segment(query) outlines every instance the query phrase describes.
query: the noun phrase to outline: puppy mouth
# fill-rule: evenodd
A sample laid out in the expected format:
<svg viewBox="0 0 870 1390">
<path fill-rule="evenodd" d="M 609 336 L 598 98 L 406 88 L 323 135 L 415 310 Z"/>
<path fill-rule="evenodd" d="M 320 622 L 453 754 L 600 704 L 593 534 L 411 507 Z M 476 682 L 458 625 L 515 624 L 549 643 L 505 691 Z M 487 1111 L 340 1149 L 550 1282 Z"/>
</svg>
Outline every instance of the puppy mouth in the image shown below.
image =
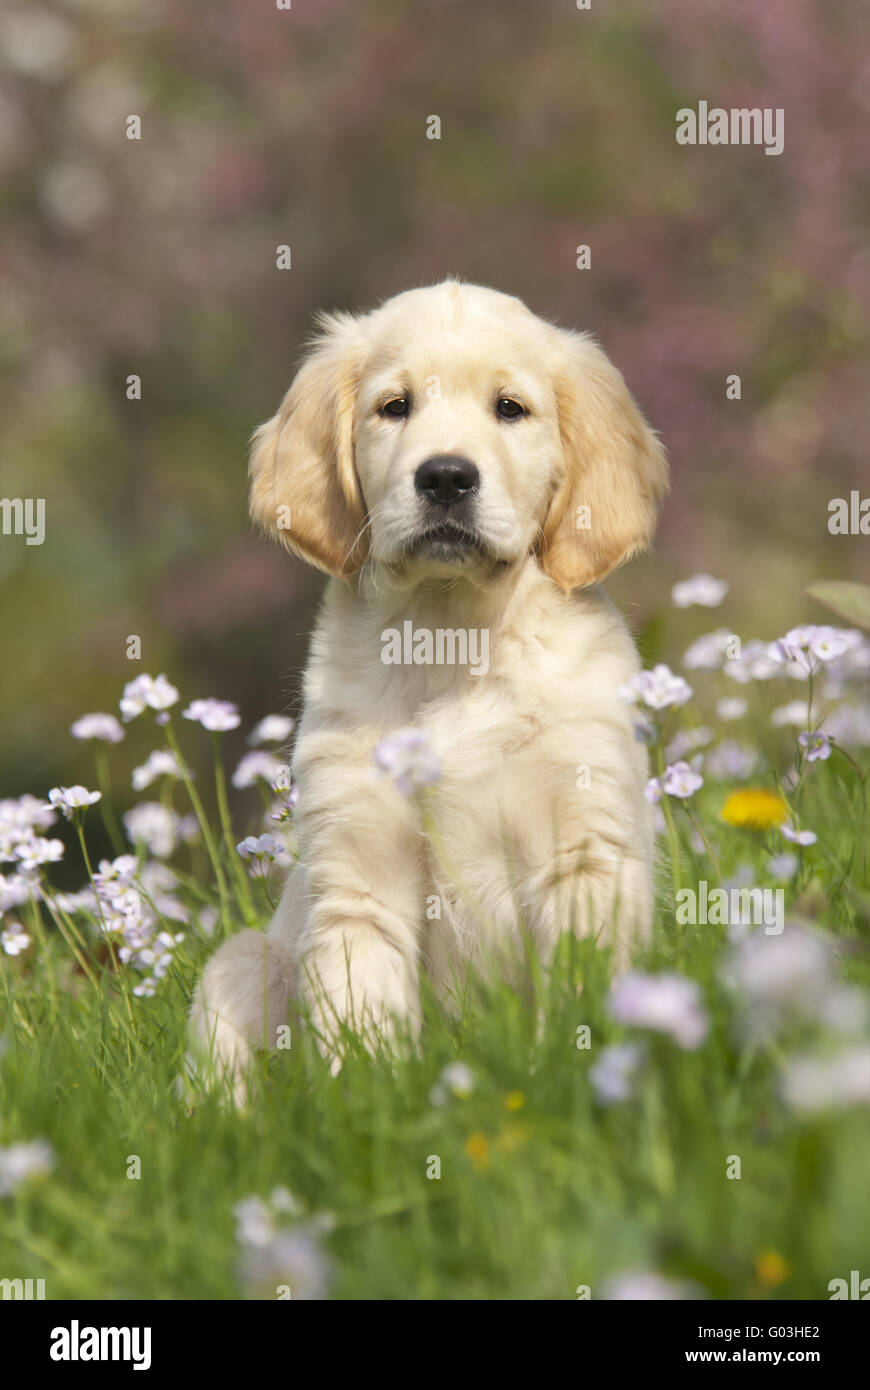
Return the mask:
<svg viewBox="0 0 870 1390">
<path fill-rule="evenodd" d="M 480 536 L 474 531 L 450 521 L 445 521 L 424 528 L 409 541 L 406 552 L 411 558 L 423 558 L 444 563 L 461 563 L 471 558 L 487 558 L 488 552 Z"/>
</svg>

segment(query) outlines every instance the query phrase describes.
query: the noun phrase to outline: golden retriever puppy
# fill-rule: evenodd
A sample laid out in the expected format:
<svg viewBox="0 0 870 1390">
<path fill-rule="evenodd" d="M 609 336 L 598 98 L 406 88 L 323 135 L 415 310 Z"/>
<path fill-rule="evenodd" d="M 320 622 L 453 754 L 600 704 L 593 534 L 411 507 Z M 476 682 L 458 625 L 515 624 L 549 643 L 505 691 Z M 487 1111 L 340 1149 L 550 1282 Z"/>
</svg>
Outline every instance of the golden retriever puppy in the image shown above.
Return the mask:
<svg viewBox="0 0 870 1390">
<path fill-rule="evenodd" d="M 623 960 L 630 941 L 650 928 L 653 857 L 646 756 L 618 690 L 639 667 L 629 632 L 597 583 L 651 539 L 668 480 L 664 451 L 640 414 L 621 376 L 592 339 L 540 320 L 518 299 L 481 287 L 450 281 L 399 294 L 368 315 L 329 314 L 275 417 L 255 432 L 250 465 L 252 514 L 278 541 L 331 576 L 313 639 L 293 760 L 301 853 L 267 934 L 242 930 L 212 957 L 196 993 L 191 1020 L 193 1055 L 229 1075 L 240 1098 L 251 1050 L 272 1046 L 297 992 L 309 1005 L 327 1052 L 343 1023 L 370 1036 L 418 1024 L 418 974 L 425 970 L 445 997 L 466 965 L 492 966 L 528 933 L 545 961 L 564 931 L 597 937 Z M 417 756 L 405 777 L 377 776 L 375 753 L 382 762 Z"/>
</svg>

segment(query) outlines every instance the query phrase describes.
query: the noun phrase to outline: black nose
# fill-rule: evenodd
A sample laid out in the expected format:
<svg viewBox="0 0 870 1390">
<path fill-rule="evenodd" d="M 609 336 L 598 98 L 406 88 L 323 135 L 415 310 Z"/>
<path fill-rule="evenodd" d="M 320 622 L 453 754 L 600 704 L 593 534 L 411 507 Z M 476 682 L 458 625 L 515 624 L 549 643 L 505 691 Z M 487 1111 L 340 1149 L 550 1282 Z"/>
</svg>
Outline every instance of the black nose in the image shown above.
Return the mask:
<svg viewBox="0 0 870 1390">
<path fill-rule="evenodd" d="M 460 456 L 442 455 L 431 457 L 419 466 L 415 475 L 415 488 L 430 501 L 446 508 L 458 501 L 479 485 L 480 477 L 478 468 L 470 461 Z"/>
</svg>

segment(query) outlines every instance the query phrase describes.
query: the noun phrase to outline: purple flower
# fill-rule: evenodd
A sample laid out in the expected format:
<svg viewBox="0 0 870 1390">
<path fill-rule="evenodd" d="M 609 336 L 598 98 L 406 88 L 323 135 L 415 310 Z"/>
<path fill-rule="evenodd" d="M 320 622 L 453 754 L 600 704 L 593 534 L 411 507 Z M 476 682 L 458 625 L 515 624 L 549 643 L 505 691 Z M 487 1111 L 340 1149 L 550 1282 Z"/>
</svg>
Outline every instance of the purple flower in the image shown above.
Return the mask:
<svg viewBox="0 0 870 1390">
<path fill-rule="evenodd" d="M 799 735 L 798 743 L 807 751 L 807 761 L 826 760 L 831 756 L 832 750 L 831 736 L 821 730 L 811 732 L 804 732 Z"/>
<path fill-rule="evenodd" d="M 684 799 L 688 798 L 703 785 L 703 778 L 686 761 L 680 761 L 667 767 L 662 778 L 662 790 L 669 795 Z"/>
<path fill-rule="evenodd" d="M 273 835 L 266 833 L 257 837 L 248 836 L 236 846 L 237 852 L 250 861 L 251 873 L 256 877 L 264 877 L 269 871 L 275 859 L 287 852 L 284 844 Z"/>
<path fill-rule="evenodd" d="M 409 798 L 422 788 L 438 781 L 441 774 L 440 763 L 431 745 L 428 734 L 420 729 L 409 727 L 397 731 L 381 739 L 373 751 L 373 760 L 379 772 L 391 776 L 401 794 Z"/>
<path fill-rule="evenodd" d="M 645 1028 L 668 1035 L 684 1049 L 694 1049 L 702 1043 L 707 1033 L 707 1018 L 701 1004 L 700 990 L 696 983 L 674 973 L 647 975 L 637 972 L 630 972 L 616 979 L 611 987 L 608 1008 L 615 1021 L 629 1026 Z"/>
<path fill-rule="evenodd" d="M 645 1053 L 643 1046 L 632 1042 L 605 1047 L 599 1058 L 590 1069 L 589 1075 L 599 1101 L 604 1104 L 613 1104 L 629 1099 L 632 1093 L 632 1086 L 637 1072 L 642 1063 Z"/>
</svg>

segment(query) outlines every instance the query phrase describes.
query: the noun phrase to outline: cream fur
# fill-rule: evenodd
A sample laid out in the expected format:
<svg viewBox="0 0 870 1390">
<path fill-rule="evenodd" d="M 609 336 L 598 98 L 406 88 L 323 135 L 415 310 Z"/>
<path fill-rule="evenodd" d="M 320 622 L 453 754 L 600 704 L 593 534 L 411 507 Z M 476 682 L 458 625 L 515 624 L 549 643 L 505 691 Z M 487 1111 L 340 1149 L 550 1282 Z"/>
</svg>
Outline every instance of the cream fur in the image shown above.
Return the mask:
<svg viewBox="0 0 870 1390">
<path fill-rule="evenodd" d="M 295 992 L 308 1002 L 327 1051 L 336 1049 L 339 1023 L 381 1035 L 418 1024 L 418 977 L 424 969 L 447 998 L 466 966 L 506 968 L 525 928 L 546 960 L 563 931 L 593 934 L 625 959 L 632 940 L 649 930 L 652 901 L 652 832 L 646 800 L 647 757 L 617 690 L 639 665 L 632 641 L 597 580 L 649 542 L 667 482 L 665 454 L 631 399 L 623 379 L 592 340 L 541 321 L 516 299 L 453 281 L 399 295 L 366 317 L 329 317 L 275 418 L 255 435 L 251 464 L 253 516 L 286 545 L 332 575 L 311 646 L 293 765 L 300 792 L 297 819 L 302 850 L 267 935 L 245 932 L 227 942 L 209 961 L 190 1016 L 194 1063 L 228 1075 L 240 1100 L 252 1051 L 273 1043 Z M 481 471 L 474 516 L 482 553 L 447 561 L 413 551 L 422 513 L 413 473 L 434 454 L 461 454 Z M 415 629 L 487 629 L 490 657 L 485 674 L 455 665 L 383 665 L 381 634 L 410 620 Z M 425 730 L 441 763 L 440 781 L 413 801 L 373 772 L 372 751 L 381 738 L 409 724 Z M 412 401 L 407 420 L 384 419 L 377 407 L 399 394 Z M 516 422 L 497 418 L 494 401 L 507 394 L 529 412 Z M 574 524 L 581 506 L 591 509 L 589 530 Z M 426 917 L 433 896 L 440 902 L 441 919 Z M 589 786 L 577 786 L 582 767 L 589 768 Z"/>
</svg>

